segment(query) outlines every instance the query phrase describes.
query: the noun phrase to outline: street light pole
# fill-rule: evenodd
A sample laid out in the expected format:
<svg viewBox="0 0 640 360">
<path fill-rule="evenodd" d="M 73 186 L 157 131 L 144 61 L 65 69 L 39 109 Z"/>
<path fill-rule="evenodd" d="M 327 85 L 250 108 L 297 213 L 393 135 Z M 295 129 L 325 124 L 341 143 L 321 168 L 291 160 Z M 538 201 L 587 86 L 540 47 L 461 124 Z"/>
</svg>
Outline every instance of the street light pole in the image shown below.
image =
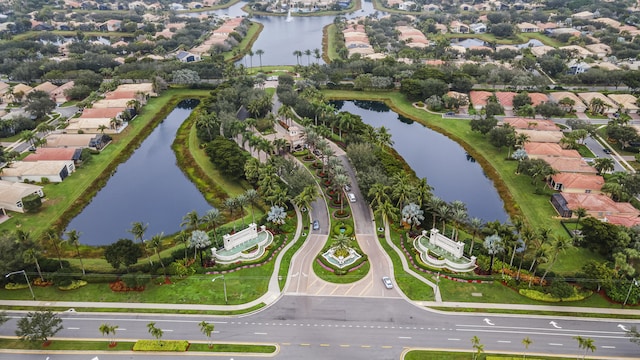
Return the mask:
<svg viewBox="0 0 640 360">
<path fill-rule="evenodd" d="M 630 296 L 631 290 L 632 290 L 632 286 L 638 286 L 638 283 L 636 279 L 633 279 L 631 283 L 630 284 L 629 289 L 624 302 L 622 306 L 624 308 Z"/>
<path fill-rule="evenodd" d="M 212 281 L 213 282 L 217 279 L 222 278 L 223 280 L 223 286 L 224 292 L 225 304 L 228 304 L 227 292 L 226 285 L 226 280 L 224 275 L 220 275 L 220 276 L 213 278 Z"/>
<path fill-rule="evenodd" d="M 34 293 L 32 288 L 28 277 L 25 270 L 21 270 L 19 271 L 11 272 L 5 275 L 6 278 L 11 277 L 9 276 L 21 273 L 23 274 L 25 278 L 30 291 L 32 296 L 33 300 L 36 300 Z"/>
</svg>

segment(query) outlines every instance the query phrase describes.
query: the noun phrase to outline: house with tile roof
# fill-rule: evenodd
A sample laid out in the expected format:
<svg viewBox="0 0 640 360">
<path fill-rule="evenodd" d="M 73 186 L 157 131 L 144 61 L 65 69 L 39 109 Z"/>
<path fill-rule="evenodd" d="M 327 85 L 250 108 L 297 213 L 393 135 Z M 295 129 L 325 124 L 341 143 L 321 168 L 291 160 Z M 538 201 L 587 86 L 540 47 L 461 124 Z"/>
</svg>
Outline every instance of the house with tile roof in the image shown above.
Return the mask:
<svg viewBox="0 0 640 360">
<path fill-rule="evenodd" d="M 552 203 L 555 209 L 560 213 L 562 217 L 571 217 L 573 211 L 579 208 L 584 208 L 590 216 L 594 217 L 600 220 L 606 221 L 610 217 L 622 216 L 625 217 L 636 217 L 640 216 L 640 211 L 634 208 L 630 203 L 622 202 L 616 202 L 607 196 L 603 194 L 571 193 L 557 193 L 552 195 Z M 570 212 L 560 210 L 565 207 Z"/>
<path fill-rule="evenodd" d="M 620 107 L 627 113 L 637 113 L 639 108 L 637 104 L 637 98 L 630 94 L 610 94 L 606 96 L 610 99 Z"/>
<path fill-rule="evenodd" d="M 605 182 L 603 177 L 599 175 L 595 175 L 579 173 L 560 173 L 553 175 L 549 178 L 548 183 L 551 188 L 558 191 L 570 193 L 592 193 L 596 194 L 601 192 L 600 191 Z"/>
<path fill-rule="evenodd" d="M 526 129 L 515 129 L 516 134 L 524 134 L 528 136 L 530 142 L 559 143 L 563 136 L 563 133 L 560 131 L 546 131 Z"/>
<path fill-rule="evenodd" d="M 33 162 L 17 161 L 2 169 L 2 173 L 0 173 L 0 179 L 15 182 L 23 182 L 27 180 L 34 182 L 40 182 L 45 178 L 54 183 L 61 182 L 72 173 L 76 170 L 73 161 L 39 161 Z"/>
<path fill-rule="evenodd" d="M 604 95 L 600 93 L 596 92 L 585 92 L 581 93 L 576 94 L 585 104 L 589 105 L 593 99 L 599 99 L 605 104 L 604 111 L 605 114 L 610 114 L 614 113 L 618 110 L 618 106 L 610 99 Z"/>
<path fill-rule="evenodd" d="M 37 148 L 35 152 L 33 152 L 23 159 L 22 161 L 66 161 L 70 160 L 77 164 L 80 162 L 82 149 L 80 148 L 72 148 Z"/>
<path fill-rule="evenodd" d="M 577 158 L 583 158 L 577 150 L 569 149 L 565 149 L 557 143 L 548 143 L 532 142 L 528 142 L 524 144 L 524 149 L 529 157 L 529 158 L 534 159 L 541 157 L 554 157 Z"/>
<path fill-rule="evenodd" d="M 550 102 L 558 103 L 565 98 L 571 99 L 574 103 L 573 108 L 576 112 L 582 112 L 586 111 L 587 107 L 585 103 L 575 94 L 571 92 L 561 91 L 557 92 L 551 92 L 549 95 Z"/>
<path fill-rule="evenodd" d="M 58 86 L 53 84 L 52 83 L 47 81 L 34 87 L 32 91 L 42 91 L 50 95 L 54 90 L 58 88 Z"/>
<path fill-rule="evenodd" d="M 550 156 L 544 157 L 538 157 L 548 163 L 553 169 L 560 173 L 579 173 L 597 175 L 597 170 L 581 158 L 570 158 Z"/>
<path fill-rule="evenodd" d="M 520 32 L 525 33 L 534 33 L 541 32 L 541 29 L 537 25 L 526 22 L 523 22 L 516 24 L 516 26 Z"/>
<path fill-rule="evenodd" d="M 470 91 L 469 96 L 470 101 L 473 106 L 474 109 L 478 111 L 485 107 L 487 103 L 487 99 L 493 95 L 493 93 L 492 92 L 484 91 L 477 91 L 473 90 L 475 91 Z"/>
<path fill-rule="evenodd" d="M 50 98 L 58 104 L 60 104 L 64 103 L 69 100 L 69 96 L 65 95 L 65 90 L 73 88 L 74 85 L 74 81 L 70 81 L 58 87 L 50 93 Z"/>
<path fill-rule="evenodd" d="M 507 123 L 517 129 L 522 129 L 542 131 L 562 131 L 556 124 L 556 123 L 551 120 L 537 119 L 517 117 L 505 117 L 502 121 L 503 123 Z"/>
<path fill-rule="evenodd" d="M 44 196 L 43 187 L 37 185 L 29 184 L 22 182 L 15 182 L 3 180 L 0 180 L 0 209 L 23 213 L 24 213 L 24 208 L 22 200 L 29 195 L 35 194 L 42 198 Z"/>
</svg>

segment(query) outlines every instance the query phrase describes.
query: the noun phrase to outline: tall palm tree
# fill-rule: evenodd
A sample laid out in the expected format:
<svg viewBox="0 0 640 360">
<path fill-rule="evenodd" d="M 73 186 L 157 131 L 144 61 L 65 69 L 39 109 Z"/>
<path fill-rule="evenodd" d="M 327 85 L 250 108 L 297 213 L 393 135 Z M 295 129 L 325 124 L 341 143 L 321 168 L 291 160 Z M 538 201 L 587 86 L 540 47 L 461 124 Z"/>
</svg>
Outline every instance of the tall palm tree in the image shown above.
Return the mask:
<svg viewBox="0 0 640 360">
<path fill-rule="evenodd" d="M 598 158 L 594 160 L 594 164 L 593 166 L 598 172 L 598 174 L 603 174 L 614 170 L 615 168 L 614 164 L 614 160 L 610 158 Z"/>
<path fill-rule="evenodd" d="M 260 49 L 257 49 L 255 53 L 255 54 L 259 56 L 260 69 L 261 68 L 262 70 L 262 60 L 261 58 L 264 53 L 264 50 Z"/>
<path fill-rule="evenodd" d="M 61 259 L 61 252 L 60 250 L 61 240 L 58 234 L 54 229 L 50 228 L 45 231 L 43 238 L 44 240 L 48 240 L 53 246 L 55 250 L 59 263 L 61 270 L 63 266 Z"/>
<path fill-rule="evenodd" d="M 300 65 L 299 59 L 300 59 L 303 53 L 299 50 L 295 50 L 293 53 L 294 56 L 296 57 L 297 65 Z"/>
<path fill-rule="evenodd" d="M 426 206 L 429 211 L 432 215 L 432 228 L 437 228 L 437 226 L 436 219 L 438 214 L 437 211 L 441 204 L 446 202 L 440 198 L 436 196 L 432 196 L 432 197 L 428 199 Z"/>
<path fill-rule="evenodd" d="M 127 231 L 134 235 L 134 239 L 140 241 L 141 245 L 144 245 L 144 235 L 148 227 L 148 224 L 143 224 L 140 222 L 133 222 L 131 225 L 133 226 Z M 151 265 L 153 265 L 153 263 L 149 254 L 147 251 L 146 247 L 143 246 L 143 249 L 147 256 L 148 260 Z"/>
<path fill-rule="evenodd" d="M 241 194 L 235 197 L 236 201 L 237 208 L 239 209 L 241 220 L 242 218 L 242 222 L 243 230 L 245 227 L 244 210 L 244 206 L 246 206 L 248 202 L 247 198 L 243 195 L 245 194 Z"/>
<path fill-rule="evenodd" d="M 431 191 L 432 191 L 432 187 L 427 184 L 427 179 L 425 178 L 421 178 L 418 183 L 416 187 L 417 204 L 422 208 L 424 204 L 425 201 L 429 201 L 427 200 L 432 196 Z"/>
<path fill-rule="evenodd" d="M 255 203 L 259 197 L 259 196 L 258 192 L 254 189 L 249 189 L 245 191 L 244 196 L 246 199 L 251 208 L 252 218 L 252 223 L 255 223 L 255 218 L 254 213 Z"/>
<path fill-rule="evenodd" d="M 523 354 L 523 359 L 525 359 L 528 348 L 533 342 L 529 337 L 525 337 L 522 341 L 522 343 L 525 347 L 525 351 Z"/>
<path fill-rule="evenodd" d="M 436 213 L 438 218 L 442 221 L 442 230 L 440 234 L 445 235 L 446 226 L 446 222 L 449 218 L 451 214 L 450 209 L 450 205 L 443 201 L 442 202 L 438 204 L 437 208 L 435 210 Z"/>
<path fill-rule="evenodd" d="M 576 207 L 575 214 L 577 215 L 577 219 L 575 229 L 577 231 L 579 225 L 582 218 L 586 216 L 588 214 L 586 209 L 582 207 L 578 207 L 577 209 Z M 575 238 L 576 234 L 574 231 L 574 236 Z"/>
<path fill-rule="evenodd" d="M 310 65 L 310 56 L 312 55 L 312 51 L 310 49 L 306 49 L 308 50 L 305 50 L 304 54 L 308 57 L 308 65 Z"/>
<path fill-rule="evenodd" d="M 474 217 L 470 220 L 469 225 L 470 230 L 471 228 L 472 234 L 472 239 L 469 251 L 469 256 L 472 256 L 472 254 L 476 237 L 483 227 L 483 223 L 481 218 L 475 217 Z"/>
<path fill-rule="evenodd" d="M 43 276 L 42 273 L 38 258 L 41 254 L 39 250 L 35 247 L 31 247 L 23 252 L 23 261 L 28 264 L 35 264 L 38 274 L 43 283 L 45 281 Z"/>
<path fill-rule="evenodd" d="M 162 239 L 164 235 L 163 231 L 159 234 L 156 234 L 152 236 L 149 242 L 150 242 L 150 246 L 154 251 L 163 269 L 163 272 L 166 276 L 166 269 L 164 264 L 160 256 L 160 252 L 162 249 Z"/>
<path fill-rule="evenodd" d="M 454 227 L 451 238 L 457 241 L 458 237 L 458 230 L 459 226 L 467 220 L 468 216 L 466 205 L 462 201 L 456 200 L 450 204 L 450 215 L 452 220 L 454 224 Z"/>
<path fill-rule="evenodd" d="M 83 275 L 83 276 L 86 275 L 85 269 L 83 263 L 79 248 L 80 243 L 79 240 L 80 234 L 77 230 L 73 229 L 66 232 L 67 237 L 67 241 L 76 248 L 77 254 L 80 262 Z"/>
<path fill-rule="evenodd" d="M 379 206 L 385 202 L 390 201 L 390 198 L 388 194 L 391 190 L 391 187 L 388 186 L 381 183 L 375 183 L 370 187 L 368 194 L 369 197 L 372 198 L 371 203 L 373 207 Z"/>
<path fill-rule="evenodd" d="M 572 247 L 572 240 L 565 236 L 556 236 L 553 241 L 551 245 L 551 249 L 550 250 L 552 254 L 551 259 L 545 270 L 545 271 L 541 279 L 541 283 L 543 283 L 546 276 L 555 263 L 557 259 L 559 254 L 565 252 Z"/>
<path fill-rule="evenodd" d="M 376 206 L 374 211 L 374 215 L 380 216 L 383 222 L 383 226 L 387 226 L 391 222 L 397 221 L 399 217 L 398 213 L 398 209 L 395 207 L 391 201 L 387 199 L 380 203 Z"/>
<path fill-rule="evenodd" d="M 316 60 L 318 64 L 321 57 L 321 54 L 320 49 L 316 48 L 315 50 L 314 48 L 314 55 L 316 59 Z"/>
<path fill-rule="evenodd" d="M 489 273 L 490 275 L 492 273 L 492 269 L 495 256 L 496 255 L 503 252 L 504 248 L 502 244 L 502 238 L 495 234 L 486 237 L 483 245 L 487 251 L 487 253 L 491 256 L 490 260 L 490 264 Z"/>
<path fill-rule="evenodd" d="M 193 210 L 185 215 L 182 219 L 182 221 L 180 224 L 181 227 L 185 227 L 188 230 L 196 230 L 198 227 L 201 221 L 199 216 L 196 210 Z"/>
<path fill-rule="evenodd" d="M 593 352 L 597 349 L 594 343 L 594 340 L 590 338 L 584 338 L 581 336 L 575 336 L 574 339 L 578 341 L 578 344 L 580 349 L 584 349 L 584 353 L 582 357 L 584 359 L 586 356 L 587 351 L 590 350 Z"/>
<path fill-rule="evenodd" d="M 187 251 L 190 235 L 186 230 L 182 230 L 177 234 L 175 238 L 178 242 L 183 243 L 184 247 L 184 259 L 187 259 Z"/>
</svg>

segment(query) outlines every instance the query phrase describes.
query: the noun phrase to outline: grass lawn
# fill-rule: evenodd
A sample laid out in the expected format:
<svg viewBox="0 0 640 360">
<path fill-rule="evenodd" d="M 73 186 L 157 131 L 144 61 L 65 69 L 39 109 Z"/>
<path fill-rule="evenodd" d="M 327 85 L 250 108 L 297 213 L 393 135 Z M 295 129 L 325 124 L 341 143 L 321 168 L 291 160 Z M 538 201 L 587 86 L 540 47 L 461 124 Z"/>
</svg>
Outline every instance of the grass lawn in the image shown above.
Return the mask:
<svg viewBox="0 0 640 360">
<path fill-rule="evenodd" d="M 404 360 L 469 360 L 472 356 L 472 351 L 466 352 L 454 352 L 422 350 L 412 350 L 404 355 Z M 490 353 L 489 354 L 481 354 L 475 359 L 480 360 L 489 360 L 493 359 L 508 360 L 516 360 L 523 359 L 523 355 L 514 355 Z M 532 360 L 573 360 L 574 358 L 542 356 L 534 355 L 530 355 L 525 358 Z"/>
<path fill-rule="evenodd" d="M 326 32 L 326 36 L 323 36 L 323 39 L 326 38 L 326 44 L 323 43 L 323 55 L 331 61 L 339 58 L 335 44 L 336 44 L 336 38 L 338 35 L 338 30 L 335 25 L 331 24 L 325 27 L 324 30 Z"/>
</svg>

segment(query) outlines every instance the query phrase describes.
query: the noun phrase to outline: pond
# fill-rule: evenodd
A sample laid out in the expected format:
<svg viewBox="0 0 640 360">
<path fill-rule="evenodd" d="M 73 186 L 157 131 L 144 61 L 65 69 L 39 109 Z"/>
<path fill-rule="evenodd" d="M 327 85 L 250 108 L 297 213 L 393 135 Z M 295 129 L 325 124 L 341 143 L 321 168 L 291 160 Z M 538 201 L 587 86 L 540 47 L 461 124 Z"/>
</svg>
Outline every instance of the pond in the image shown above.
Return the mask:
<svg viewBox="0 0 640 360">
<path fill-rule="evenodd" d="M 433 194 L 448 202 L 459 200 L 465 203 L 470 217 L 478 217 L 485 221 L 493 221 L 497 220 L 504 222 L 508 219 L 508 215 L 504 209 L 504 205 L 493 183 L 484 173 L 481 167 L 459 144 L 445 136 L 407 118 L 403 117 L 392 111 L 383 103 L 367 101 L 337 101 L 332 103 L 340 110 L 360 115 L 365 123 L 377 128 L 384 125 L 392 135 L 393 147 L 404 159 L 416 173 L 418 177 L 427 179 L 428 184 L 433 187 Z"/>
<path fill-rule="evenodd" d="M 200 215 L 211 208 L 197 188 L 182 172 L 176 164 L 176 157 L 171 147 L 179 127 L 188 117 L 197 104 L 197 100 L 187 100 L 180 103 L 153 131 L 127 161 L 119 165 L 116 171 L 106 184 L 80 214 L 73 219 L 68 226 L 67 230 L 75 229 L 81 233 L 79 242 L 90 245 L 108 245 L 122 238 L 134 239 L 128 231 L 132 222 L 148 223 L 148 228 L 145 235 L 147 239 L 161 232 L 169 234 L 179 231 L 183 215 L 195 209 Z M 99 156 L 93 161 L 100 161 Z"/>
</svg>

